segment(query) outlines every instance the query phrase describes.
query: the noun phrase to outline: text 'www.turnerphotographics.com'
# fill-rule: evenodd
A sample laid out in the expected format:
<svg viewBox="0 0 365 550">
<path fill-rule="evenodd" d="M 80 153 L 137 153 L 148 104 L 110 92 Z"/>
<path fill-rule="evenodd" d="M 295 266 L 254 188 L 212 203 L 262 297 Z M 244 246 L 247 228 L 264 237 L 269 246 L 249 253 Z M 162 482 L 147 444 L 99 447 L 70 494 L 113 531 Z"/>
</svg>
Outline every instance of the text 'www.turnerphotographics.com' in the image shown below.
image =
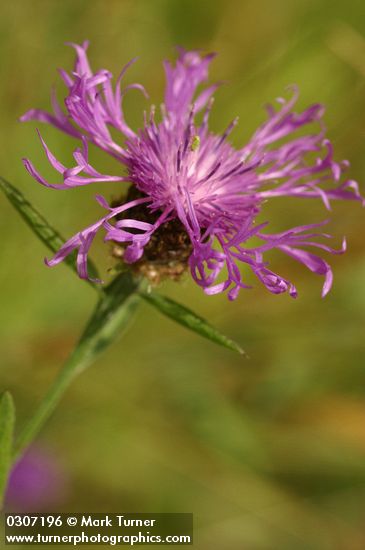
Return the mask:
<svg viewBox="0 0 365 550">
<path fill-rule="evenodd" d="M 136 513 L 112 514 L 92 513 L 79 513 L 75 514 L 5 514 L 5 545 L 41 545 L 45 544 L 68 545 L 74 546 L 95 544 L 115 546 L 122 545 L 152 545 L 156 544 L 173 545 L 193 545 L 193 515 L 189 513 L 141 514 Z"/>
</svg>

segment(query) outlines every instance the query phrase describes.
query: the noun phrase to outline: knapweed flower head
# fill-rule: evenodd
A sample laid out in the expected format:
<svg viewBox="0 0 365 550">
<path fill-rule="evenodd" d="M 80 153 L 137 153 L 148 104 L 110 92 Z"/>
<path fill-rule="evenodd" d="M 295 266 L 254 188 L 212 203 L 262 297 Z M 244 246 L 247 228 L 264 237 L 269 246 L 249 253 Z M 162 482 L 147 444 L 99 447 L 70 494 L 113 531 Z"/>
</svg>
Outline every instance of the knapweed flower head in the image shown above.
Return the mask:
<svg viewBox="0 0 365 550">
<path fill-rule="evenodd" d="M 76 52 L 76 62 L 72 74 L 61 69 L 60 74 L 68 90 L 64 111 L 52 94 L 53 115 L 41 110 L 30 110 L 21 119 L 46 122 L 79 140 L 81 144 L 73 153 L 75 166 L 68 168 L 59 161 L 39 135 L 48 160 L 64 180 L 60 183 L 52 183 L 44 179 L 28 159 L 23 159 L 26 169 L 41 184 L 54 189 L 66 189 L 98 182 L 122 182 L 131 186 L 125 202 L 111 205 L 99 194 L 97 200 L 106 213 L 101 218 L 69 239 L 47 264 L 53 267 L 77 248 L 77 267 L 80 278 L 88 278 L 87 256 L 95 235 L 101 230 L 105 232 L 105 240 L 120 244 L 125 264 L 140 265 L 144 261 L 158 261 L 158 249 L 151 244 L 165 242 L 170 249 L 166 260 L 171 261 L 175 255 L 179 261 L 189 266 L 193 278 L 209 295 L 227 291 L 229 299 L 235 299 L 241 288 L 249 288 L 241 273 L 241 265 L 247 265 L 270 292 L 277 294 L 288 291 L 294 298 L 297 294 L 295 286 L 269 268 L 266 258 L 268 250 L 277 249 L 303 264 L 313 272 L 324 276 L 323 296 L 329 291 L 332 283 L 332 270 L 325 260 L 313 253 L 313 249 L 339 254 L 345 250 L 345 241 L 339 251 L 325 244 L 329 235 L 317 231 L 325 222 L 299 226 L 280 233 L 266 233 L 267 223 L 256 223 L 257 218 L 267 200 L 278 197 L 319 198 L 329 210 L 331 199 L 362 200 L 355 181 L 342 178 L 342 172 L 349 166 L 346 161 L 339 163 L 334 161 L 332 147 L 325 135 L 323 120 L 324 107 L 316 103 L 300 113 L 294 110 L 299 95 L 296 87 L 291 88 L 289 100 L 279 98 L 277 107 L 269 106 L 267 119 L 255 132 L 247 144 L 237 150 L 227 141 L 238 120 L 232 121 L 220 136 L 209 131 L 208 121 L 217 84 L 197 89 L 208 79 L 208 69 L 214 55 L 202 55 L 196 51 L 179 50 L 175 66 L 165 61 L 166 85 L 164 102 L 157 117 L 154 105 L 145 116 L 142 128 L 135 132 L 127 123 L 123 109 L 123 99 L 127 92 L 134 89 L 148 96 L 140 84 L 123 85 L 124 74 L 134 60 L 126 65 L 112 87 L 113 75 L 107 70 L 92 71 L 87 58 L 86 42 L 82 45 L 72 44 Z M 121 165 L 114 176 L 101 173 L 88 162 L 89 143 L 115 158 Z M 121 140 L 114 139 L 111 129 L 118 130 Z M 184 252 L 178 251 L 183 242 Z"/>
</svg>

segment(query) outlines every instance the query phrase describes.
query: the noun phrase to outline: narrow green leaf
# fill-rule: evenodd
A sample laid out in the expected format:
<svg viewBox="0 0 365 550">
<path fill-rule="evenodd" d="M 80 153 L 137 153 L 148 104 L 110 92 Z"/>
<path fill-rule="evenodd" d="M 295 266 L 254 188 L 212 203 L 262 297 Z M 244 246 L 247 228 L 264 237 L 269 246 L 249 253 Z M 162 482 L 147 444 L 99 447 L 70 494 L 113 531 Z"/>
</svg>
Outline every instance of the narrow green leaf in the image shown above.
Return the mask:
<svg viewBox="0 0 365 550">
<path fill-rule="evenodd" d="M 149 303 L 155 307 L 161 312 L 178 323 L 206 338 L 218 344 L 235 351 L 244 354 L 244 352 L 238 344 L 224 335 L 202 318 L 186 307 L 167 297 L 154 292 L 147 293 L 145 292 L 140 292 L 140 295 Z"/>
<path fill-rule="evenodd" d="M 11 464 L 15 416 L 15 410 L 13 400 L 10 393 L 6 392 L 0 396 L 0 510 L 1 508 Z"/>
<path fill-rule="evenodd" d="M 79 342 L 78 348 L 87 350 L 87 354 L 88 360 L 92 360 L 115 340 L 129 324 L 132 317 L 140 301 L 140 297 L 137 291 L 142 285 L 141 280 L 134 278 L 130 272 L 123 272 L 114 279 L 105 289 L 104 294 L 99 301 L 94 313 L 84 331 Z"/>
<path fill-rule="evenodd" d="M 141 300 L 137 291 L 143 284 L 140 280 L 136 280 L 129 272 L 125 272 L 114 279 L 102 294 L 92 315 L 78 343 L 34 414 L 20 433 L 15 445 L 14 458 L 18 457 L 27 446 L 31 443 L 52 413 L 65 392 L 75 377 L 92 364 L 102 352 L 120 336 L 130 323 L 137 307 Z"/>
<path fill-rule="evenodd" d="M 14 207 L 34 233 L 52 252 L 57 252 L 59 248 L 63 245 L 65 241 L 62 237 L 46 220 L 29 202 L 19 190 L 0 176 L 0 187 Z M 65 258 L 65 263 L 76 272 L 76 251 Z M 99 278 L 97 270 L 94 264 L 88 259 L 88 267 L 91 278 Z M 88 281 L 93 287 L 98 289 L 94 283 Z"/>
</svg>

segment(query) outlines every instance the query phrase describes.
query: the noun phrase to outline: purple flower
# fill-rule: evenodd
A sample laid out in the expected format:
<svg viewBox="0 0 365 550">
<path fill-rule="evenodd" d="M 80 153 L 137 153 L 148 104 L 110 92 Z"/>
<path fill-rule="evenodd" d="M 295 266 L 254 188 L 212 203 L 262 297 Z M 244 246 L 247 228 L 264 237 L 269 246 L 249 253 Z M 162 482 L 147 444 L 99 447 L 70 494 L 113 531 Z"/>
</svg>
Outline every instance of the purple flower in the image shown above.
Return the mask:
<svg viewBox="0 0 365 550">
<path fill-rule="evenodd" d="M 143 87 L 137 83 L 122 87 L 123 76 L 133 60 L 124 67 L 113 89 L 111 73 L 105 70 L 91 72 L 86 53 L 88 42 L 81 46 L 72 44 L 76 51 L 76 63 L 72 75 L 61 69 L 60 74 L 69 92 L 65 100 L 66 115 L 52 94 L 53 114 L 38 110 L 30 110 L 20 119 L 47 122 L 81 141 L 82 146 L 74 151 L 75 166 L 67 169 L 51 152 L 40 135 L 40 139 L 48 159 L 54 169 L 62 175 L 63 183 L 50 183 L 43 178 L 28 159 L 23 159 L 26 169 L 40 184 L 57 189 L 65 189 L 97 182 L 131 182 L 139 192 L 138 198 L 117 206 L 110 206 L 103 197 L 97 196 L 98 203 L 108 212 L 103 217 L 71 238 L 46 265 L 52 266 L 62 261 L 73 249 L 78 249 L 77 264 L 80 277 L 87 278 L 87 255 L 96 233 L 102 228 L 105 232 L 105 239 L 120 243 L 125 247 L 124 261 L 131 264 L 140 261 L 153 234 L 172 220 L 179 220 L 191 242 L 192 250 L 189 261 L 192 276 L 208 295 L 228 290 L 230 300 L 236 299 L 240 288 L 249 288 L 242 280 L 240 265 L 245 263 L 272 293 L 288 292 L 294 297 L 298 294 L 293 284 L 269 269 L 264 253 L 276 248 L 300 262 L 313 272 L 324 276 L 323 296 L 330 290 L 333 272 L 327 262 L 306 249 L 316 248 L 335 254 L 345 252 L 345 240 L 340 250 L 335 250 L 323 242 L 330 235 L 316 232 L 325 222 L 296 227 L 281 233 L 271 234 L 262 232 L 268 223 L 255 224 L 256 219 L 267 199 L 283 196 L 319 198 L 329 210 L 331 199 L 363 200 L 354 181 L 349 179 L 341 181 L 341 174 L 348 166 L 347 162 L 338 163 L 333 160 L 332 146 L 326 138 L 322 119 L 325 108 L 316 103 L 302 112 L 293 111 L 299 94 L 296 87 L 292 87 L 290 100 L 278 99 L 278 109 L 268 105 L 268 118 L 256 131 L 248 143 L 240 149 L 233 149 L 227 138 L 238 122 L 233 121 L 220 136 L 208 131 L 208 120 L 217 84 L 206 87 L 197 93 L 198 86 L 207 80 L 212 55 L 201 56 L 198 52 L 181 49 L 175 66 L 166 61 L 164 65 L 167 79 L 164 104 L 157 122 L 153 105 L 139 132 L 132 131 L 125 120 L 122 103 L 128 90 L 136 89 L 147 95 Z M 125 175 L 104 175 L 90 165 L 88 158 L 88 143 L 96 145 L 121 163 L 125 169 Z M 140 210 L 140 204 L 151 214 L 149 222 L 132 214 Z M 125 140 L 123 144 L 116 143 L 109 128 L 117 129 Z M 196 123 L 196 115 L 202 111 L 201 122 Z M 250 244 L 253 237 L 263 244 Z"/>
<path fill-rule="evenodd" d="M 54 456 L 39 448 L 31 448 L 20 460 L 14 467 L 11 473 L 5 500 L 7 510 L 26 512 L 33 511 L 33 512 L 49 509 L 61 503 L 65 500 L 68 490 L 68 480 L 66 475 L 62 468 Z"/>
</svg>

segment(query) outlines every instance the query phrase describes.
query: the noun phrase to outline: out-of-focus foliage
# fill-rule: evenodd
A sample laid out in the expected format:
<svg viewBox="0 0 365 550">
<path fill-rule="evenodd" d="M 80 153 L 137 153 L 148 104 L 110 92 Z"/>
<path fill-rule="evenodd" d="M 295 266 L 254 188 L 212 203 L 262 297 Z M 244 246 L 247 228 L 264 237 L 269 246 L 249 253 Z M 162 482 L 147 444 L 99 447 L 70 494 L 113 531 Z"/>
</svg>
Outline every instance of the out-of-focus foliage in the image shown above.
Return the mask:
<svg viewBox="0 0 365 550">
<path fill-rule="evenodd" d="M 243 345 L 249 359 L 217 347 L 167 320 L 145 304 L 129 333 L 92 368 L 75 382 L 38 442 L 59 460 L 71 480 L 68 494 L 59 502 L 59 510 L 138 511 L 193 511 L 196 519 L 196 547 L 200 549 L 265 550 L 362 550 L 365 546 L 365 337 L 365 298 L 364 211 L 358 204 L 334 204 L 330 230 L 339 237 L 348 234 L 349 250 L 345 256 L 332 259 L 336 280 L 330 296 L 320 300 L 320 279 L 277 254 L 273 264 L 298 284 L 299 299 L 271 295 L 257 284 L 231 305 L 224 296 L 207 297 L 187 278 L 181 285 L 165 284 L 163 292 L 192 308 Z M 63 192 L 39 187 L 25 172 L 20 157 L 28 155 L 47 177 L 51 175 L 32 124 L 20 125 L 16 118 L 30 107 L 48 107 L 51 83 L 58 81 L 56 67 L 71 67 L 74 53 L 62 44 L 89 38 L 92 66 L 110 68 L 115 74 L 131 57 L 140 56 L 127 78 L 145 84 L 153 102 L 160 103 L 164 85 L 161 59 L 173 56 L 176 44 L 220 53 L 213 65 L 212 79 L 228 82 L 217 93 L 211 124 L 219 131 L 238 114 L 241 121 L 232 138 L 235 144 L 243 143 L 265 116 L 261 105 L 285 93 L 286 85 L 296 82 L 301 90 L 300 106 L 319 101 L 326 104 L 329 133 L 338 159 L 349 158 L 352 177 L 365 181 L 365 26 L 363 2 L 332 0 L 258 0 L 254 2 L 238 0 L 16 0 L 2 3 L 0 22 L 0 169 L 2 176 L 15 183 L 66 238 L 99 215 L 93 196 L 103 185 Z M 47 252 L 3 198 L 0 203 L 1 249 L 1 388 L 12 391 L 17 405 L 19 423 L 26 420 L 72 348 L 95 301 L 95 293 L 64 266 L 48 270 L 41 259 Z M 309 208 L 314 222 L 329 216 L 320 204 L 278 200 L 267 208 L 277 230 L 308 219 Z M 43 126 L 44 137 L 65 162 L 71 162 L 72 139 Z M 146 100 L 132 95 L 125 100 L 130 124 L 139 125 Z M 105 247 L 96 245 L 94 256 L 99 265 L 113 266 Z M 102 169 L 117 170 L 115 163 L 94 151 L 93 160 Z M 115 184 L 104 184 L 104 195 L 117 196 L 121 189 Z M 58 95 L 62 98 L 62 84 L 57 84 Z"/>
<path fill-rule="evenodd" d="M 1 471 L 0 480 L 0 505 L 3 506 L 3 499 L 4 491 L 6 487 L 8 474 L 12 465 L 12 456 L 13 438 L 15 422 L 15 413 L 14 404 L 11 395 L 7 391 L 0 396 L 0 473 Z"/>
</svg>

